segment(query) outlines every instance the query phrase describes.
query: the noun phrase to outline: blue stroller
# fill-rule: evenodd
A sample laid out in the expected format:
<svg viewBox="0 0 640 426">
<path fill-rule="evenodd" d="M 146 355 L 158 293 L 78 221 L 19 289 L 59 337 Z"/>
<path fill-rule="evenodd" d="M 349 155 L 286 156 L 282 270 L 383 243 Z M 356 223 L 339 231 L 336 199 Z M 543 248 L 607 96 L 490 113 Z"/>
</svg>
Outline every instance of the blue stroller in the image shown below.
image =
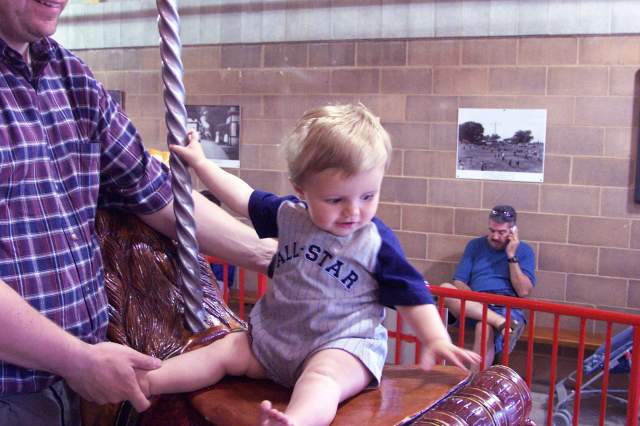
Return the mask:
<svg viewBox="0 0 640 426">
<path fill-rule="evenodd" d="M 573 411 L 572 406 L 575 396 L 575 387 L 576 371 L 574 371 L 557 383 L 555 389 L 555 406 L 552 420 L 555 426 L 572 426 Z M 609 368 L 609 373 L 627 373 L 631 372 L 630 354 L 633 343 L 633 327 L 629 327 L 612 337 L 611 350 Z M 600 394 L 602 390 L 597 382 L 595 386 L 591 386 L 604 375 L 605 349 L 604 342 L 595 352 L 584 360 L 583 371 L 583 383 L 580 389 L 581 396 L 593 394 Z M 626 395 L 628 389 L 616 389 L 608 388 L 607 397 L 622 403 L 627 403 Z"/>
</svg>

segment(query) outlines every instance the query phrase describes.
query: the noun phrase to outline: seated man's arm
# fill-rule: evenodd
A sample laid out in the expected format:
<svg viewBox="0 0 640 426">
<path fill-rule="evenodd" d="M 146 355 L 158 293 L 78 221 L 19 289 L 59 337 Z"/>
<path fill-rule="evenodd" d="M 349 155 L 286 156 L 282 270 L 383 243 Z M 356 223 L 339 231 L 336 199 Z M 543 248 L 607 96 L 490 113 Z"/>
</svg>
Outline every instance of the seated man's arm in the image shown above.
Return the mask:
<svg viewBox="0 0 640 426">
<path fill-rule="evenodd" d="M 471 289 L 467 284 L 462 281 L 454 279 L 452 285 L 453 283 L 453 286 L 460 290 L 466 290 L 471 291 Z"/>
<path fill-rule="evenodd" d="M 535 266 L 534 255 L 532 251 L 526 244 L 521 247 L 518 230 L 517 226 L 512 226 L 508 244 L 505 249 L 506 254 L 508 259 L 514 258 L 518 254 L 519 261 L 513 263 L 509 262 L 509 274 L 511 283 L 514 290 L 519 297 L 528 297 L 533 289 L 533 283 L 530 277 L 534 277 L 534 272 Z"/>
<path fill-rule="evenodd" d="M 533 284 L 528 276 L 523 272 L 521 267 L 519 263 L 509 263 L 509 267 L 510 279 L 512 285 L 515 291 L 519 297 L 528 297 L 533 289 Z"/>
</svg>

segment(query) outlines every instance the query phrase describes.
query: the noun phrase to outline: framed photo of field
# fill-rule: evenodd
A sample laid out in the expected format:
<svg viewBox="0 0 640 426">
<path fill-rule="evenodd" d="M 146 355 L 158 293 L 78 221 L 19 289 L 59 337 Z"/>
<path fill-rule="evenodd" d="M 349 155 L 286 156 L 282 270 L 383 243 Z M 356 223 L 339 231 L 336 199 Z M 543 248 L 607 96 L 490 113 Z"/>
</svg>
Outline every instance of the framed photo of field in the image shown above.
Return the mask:
<svg viewBox="0 0 640 426">
<path fill-rule="evenodd" d="M 240 105 L 186 105 L 187 117 L 187 130 L 197 130 L 200 135 L 200 139 L 205 156 L 213 161 L 221 167 L 240 168 L 239 150 L 240 134 Z"/>
<path fill-rule="evenodd" d="M 456 178 L 536 182 L 543 182 L 547 111 L 543 109 L 504 109 L 482 108 L 459 108 L 458 115 Z"/>
</svg>

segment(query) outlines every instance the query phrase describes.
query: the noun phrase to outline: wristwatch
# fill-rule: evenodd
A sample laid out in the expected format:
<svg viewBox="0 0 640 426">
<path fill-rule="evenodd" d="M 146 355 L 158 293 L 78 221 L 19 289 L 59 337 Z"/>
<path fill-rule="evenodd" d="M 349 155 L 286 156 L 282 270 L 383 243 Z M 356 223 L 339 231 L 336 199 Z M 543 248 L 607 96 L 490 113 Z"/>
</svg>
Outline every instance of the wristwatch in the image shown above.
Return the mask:
<svg viewBox="0 0 640 426">
<path fill-rule="evenodd" d="M 517 256 L 513 256 L 513 257 L 507 259 L 508 262 L 511 263 L 517 263 L 519 262 L 519 258 L 518 260 Z"/>
</svg>

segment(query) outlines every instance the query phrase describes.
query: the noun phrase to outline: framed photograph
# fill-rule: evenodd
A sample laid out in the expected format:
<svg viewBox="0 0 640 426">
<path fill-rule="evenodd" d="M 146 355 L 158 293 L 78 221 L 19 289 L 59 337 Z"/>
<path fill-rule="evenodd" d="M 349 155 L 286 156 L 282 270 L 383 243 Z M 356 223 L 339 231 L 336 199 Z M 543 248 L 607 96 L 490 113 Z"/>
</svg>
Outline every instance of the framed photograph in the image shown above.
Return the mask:
<svg viewBox="0 0 640 426">
<path fill-rule="evenodd" d="M 494 109 L 459 108 L 458 116 L 456 178 L 534 182 L 543 182 L 547 111 L 543 109 Z"/>
<path fill-rule="evenodd" d="M 107 90 L 108 94 L 110 95 L 112 99 L 118 103 L 123 111 L 125 110 L 125 106 L 124 102 L 125 98 L 125 94 L 123 91 L 117 90 Z"/>
<path fill-rule="evenodd" d="M 240 121 L 240 105 L 216 105 L 212 106 L 204 105 L 186 105 L 187 115 L 187 130 L 197 130 L 200 134 L 201 143 L 206 157 L 212 160 L 221 167 L 232 168 L 240 168 L 239 153 Z"/>
</svg>

